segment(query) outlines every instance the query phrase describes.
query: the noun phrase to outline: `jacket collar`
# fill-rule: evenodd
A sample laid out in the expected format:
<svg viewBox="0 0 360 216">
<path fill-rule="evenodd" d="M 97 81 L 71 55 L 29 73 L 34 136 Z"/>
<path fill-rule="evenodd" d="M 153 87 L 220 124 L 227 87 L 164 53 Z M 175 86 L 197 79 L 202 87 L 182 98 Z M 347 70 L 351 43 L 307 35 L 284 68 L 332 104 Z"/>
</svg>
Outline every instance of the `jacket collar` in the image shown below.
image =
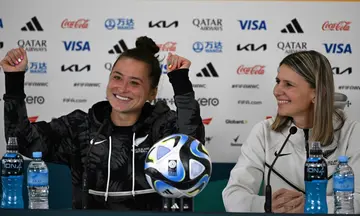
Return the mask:
<svg viewBox="0 0 360 216">
<path fill-rule="evenodd" d="M 289 129 L 293 126 L 297 127 L 297 133 L 293 135 L 289 138 L 289 142 L 292 143 L 295 148 L 302 152 L 305 152 L 305 134 L 303 129 L 298 127 L 291 121 L 287 124 L 289 125 L 283 129 L 281 133 L 285 138 L 287 137 L 289 133 Z M 331 144 L 326 146 L 322 146 L 322 149 L 324 153 L 324 157 L 326 158 L 332 154 L 336 150 L 339 143 L 340 136 L 340 132 L 339 128 L 343 125 L 340 119 L 335 115 L 334 115 L 333 119 L 333 123 L 334 129 L 338 129 L 334 131 L 334 136 L 333 140 Z M 311 137 L 312 129 L 311 127 L 309 130 L 309 137 Z M 300 144 L 298 143 L 302 144 L 304 145 L 298 145 Z"/>
</svg>

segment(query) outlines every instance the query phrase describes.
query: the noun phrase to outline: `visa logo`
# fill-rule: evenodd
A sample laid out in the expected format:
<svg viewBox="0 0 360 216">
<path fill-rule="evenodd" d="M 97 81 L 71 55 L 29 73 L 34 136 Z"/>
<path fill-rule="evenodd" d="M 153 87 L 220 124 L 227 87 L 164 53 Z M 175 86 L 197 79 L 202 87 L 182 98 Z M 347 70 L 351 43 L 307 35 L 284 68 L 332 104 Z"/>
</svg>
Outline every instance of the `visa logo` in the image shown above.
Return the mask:
<svg viewBox="0 0 360 216">
<path fill-rule="evenodd" d="M 160 67 L 162 71 L 162 74 L 167 74 L 168 70 L 167 64 L 160 64 Z"/>
<path fill-rule="evenodd" d="M 90 51 L 90 45 L 88 41 L 82 42 L 84 41 L 63 41 L 65 48 L 66 51 Z"/>
<path fill-rule="evenodd" d="M 266 24 L 265 20 L 238 20 L 240 25 L 240 28 L 243 30 L 267 30 Z"/>
<path fill-rule="evenodd" d="M 341 54 L 352 53 L 351 45 L 350 44 L 346 44 L 340 43 L 339 44 L 335 43 L 332 43 L 328 44 L 324 44 L 326 52 L 328 53 Z"/>
</svg>

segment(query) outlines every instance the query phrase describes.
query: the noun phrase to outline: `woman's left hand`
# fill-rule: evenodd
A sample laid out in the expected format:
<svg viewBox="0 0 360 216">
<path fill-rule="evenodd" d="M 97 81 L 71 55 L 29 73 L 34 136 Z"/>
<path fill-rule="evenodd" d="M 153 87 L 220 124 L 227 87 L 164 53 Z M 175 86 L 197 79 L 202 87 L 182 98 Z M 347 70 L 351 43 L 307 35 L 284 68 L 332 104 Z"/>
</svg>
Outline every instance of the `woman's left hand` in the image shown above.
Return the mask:
<svg viewBox="0 0 360 216">
<path fill-rule="evenodd" d="M 169 53 L 167 59 L 167 64 L 168 72 L 171 72 L 178 69 L 189 69 L 191 62 L 187 59 L 183 57 Z"/>
<path fill-rule="evenodd" d="M 305 201 L 304 197 L 302 193 L 297 191 L 282 188 L 273 193 L 272 196 L 272 211 L 275 213 L 303 213 L 304 211 L 304 207 Z"/>
</svg>

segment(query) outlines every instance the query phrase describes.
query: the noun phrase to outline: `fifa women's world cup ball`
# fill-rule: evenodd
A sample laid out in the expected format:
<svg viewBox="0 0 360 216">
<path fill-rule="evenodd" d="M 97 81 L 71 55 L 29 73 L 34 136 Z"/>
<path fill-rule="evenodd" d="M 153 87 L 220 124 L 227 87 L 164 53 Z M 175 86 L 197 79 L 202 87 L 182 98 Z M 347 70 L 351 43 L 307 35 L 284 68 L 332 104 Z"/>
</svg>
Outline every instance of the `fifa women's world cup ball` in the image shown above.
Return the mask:
<svg viewBox="0 0 360 216">
<path fill-rule="evenodd" d="M 148 152 L 145 162 L 145 172 L 146 178 L 150 186 L 162 196 L 170 198 L 193 197 L 200 193 L 206 186 L 211 176 L 212 168 L 211 160 L 209 155 L 203 144 L 196 139 L 190 136 L 182 134 L 174 134 L 162 139 L 152 146 Z"/>
</svg>

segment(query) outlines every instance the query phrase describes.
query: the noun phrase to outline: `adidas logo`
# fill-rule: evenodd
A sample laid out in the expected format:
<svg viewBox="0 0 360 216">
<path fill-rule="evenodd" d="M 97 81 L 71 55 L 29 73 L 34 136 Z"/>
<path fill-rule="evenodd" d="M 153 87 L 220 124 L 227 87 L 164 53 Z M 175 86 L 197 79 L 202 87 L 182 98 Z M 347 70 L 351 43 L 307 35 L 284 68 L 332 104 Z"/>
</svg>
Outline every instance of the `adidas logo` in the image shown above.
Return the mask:
<svg viewBox="0 0 360 216">
<path fill-rule="evenodd" d="M 109 50 L 108 53 L 111 54 L 120 54 L 125 51 L 129 49 L 128 48 L 124 41 L 125 40 L 121 40 L 117 42 L 119 43 L 115 45 L 114 44 L 113 49 Z"/>
<path fill-rule="evenodd" d="M 31 19 L 29 22 L 27 22 L 25 26 L 21 28 L 21 31 L 43 31 L 43 29 L 40 24 L 36 17 L 36 16 L 32 18 Z"/>
<path fill-rule="evenodd" d="M 168 189 L 167 189 L 162 192 L 165 194 L 167 194 L 172 195 L 173 193 Z"/>
<path fill-rule="evenodd" d="M 174 203 L 171 207 L 171 209 L 179 209 L 179 205 L 178 207 L 177 203 Z"/>
<path fill-rule="evenodd" d="M 207 67 L 205 67 L 200 71 L 202 72 L 197 73 L 196 76 L 199 77 L 219 77 L 218 73 L 216 71 L 211 62 L 207 64 Z"/>
<path fill-rule="evenodd" d="M 292 20 L 291 19 L 291 23 L 287 24 L 285 28 L 281 30 L 281 33 L 304 33 L 304 32 L 296 18 Z"/>
</svg>

